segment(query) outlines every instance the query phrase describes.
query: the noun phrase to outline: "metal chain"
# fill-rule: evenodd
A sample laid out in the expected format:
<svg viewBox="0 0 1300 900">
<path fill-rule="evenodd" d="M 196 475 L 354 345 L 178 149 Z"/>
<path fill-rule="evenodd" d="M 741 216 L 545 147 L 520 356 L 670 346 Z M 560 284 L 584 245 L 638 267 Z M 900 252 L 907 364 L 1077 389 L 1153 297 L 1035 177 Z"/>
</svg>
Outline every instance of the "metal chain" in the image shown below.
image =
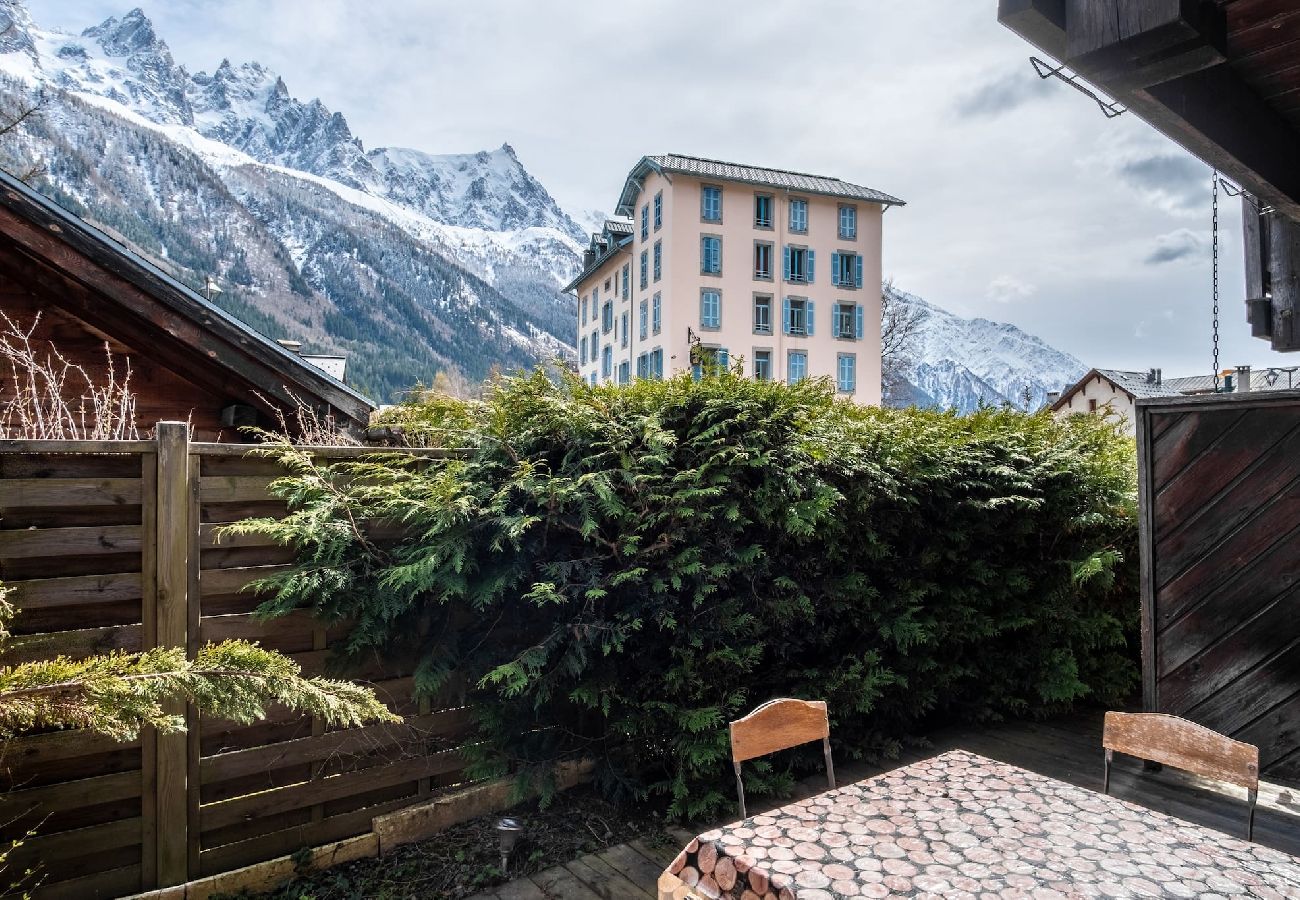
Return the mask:
<svg viewBox="0 0 1300 900">
<path fill-rule="evenodd" d="M 1216 168 L 1212 172 L 1212 249 L 1213 271 L 1213 319 L 1212 324 L 1213 346 L 1213 383 L 1216 394 L 1220 389 L 1220 352 L 1219 348 L 1220 314 L 1219 259 L 1220 252 L 1219 237 L 1219 175 Z"/>
</svg>

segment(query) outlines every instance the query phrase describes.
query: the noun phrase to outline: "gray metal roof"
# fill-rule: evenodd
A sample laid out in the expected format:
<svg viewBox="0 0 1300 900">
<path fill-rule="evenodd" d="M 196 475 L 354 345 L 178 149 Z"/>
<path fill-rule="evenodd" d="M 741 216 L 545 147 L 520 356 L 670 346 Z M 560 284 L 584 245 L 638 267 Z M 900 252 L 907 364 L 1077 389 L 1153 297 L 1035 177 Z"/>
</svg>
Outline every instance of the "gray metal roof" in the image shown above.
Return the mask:
<svg viewBox="0 0 1300 900">
<path fill-rule="evenodd" d="M 837 178 L 674 154 L 644 156 L 628 176 L 616 212 L 630 216 L 644 176 L 650 170 L 686 174 L 698 177 L 753 184 L 804 193 L 840 197 L 885 205 L 905 205 L 904 201 L 875 189 L 850 183 Z"/>
<path fill-rule="evenodd" d="M 1214 378 L 1209 374 L 1168 378 L 1162 378 L 1158 383 L 1151 379 L 1150 371 L 1136 371 L 1095 369 L 1090 371 L 1079 381 L 1063 392 L 1052 408 L 1060 408 L 1084 385 L 1098 375 L 1103 377 L 1135 399 L 1142 399 L 1211 393 L 1215 391 Z M 1283 370 L 1253 369 L 1250 381 L 1252 391 L 1283 390 L 1293 386 Z M 1269 377 L 1273 371 L 1281 372 L 1281 377 L 1274 376 L 1270 384 Z M 1224 380 L 1220 378 L 1220 388 L 1224 387 Z"/>
<path fill-rule="evenodd" d="M 634 230 L 633 222 L 629 219 L 607 219 L 604 223 L 604 230 L 613 234 L 632 234 Z"/>
</svg>

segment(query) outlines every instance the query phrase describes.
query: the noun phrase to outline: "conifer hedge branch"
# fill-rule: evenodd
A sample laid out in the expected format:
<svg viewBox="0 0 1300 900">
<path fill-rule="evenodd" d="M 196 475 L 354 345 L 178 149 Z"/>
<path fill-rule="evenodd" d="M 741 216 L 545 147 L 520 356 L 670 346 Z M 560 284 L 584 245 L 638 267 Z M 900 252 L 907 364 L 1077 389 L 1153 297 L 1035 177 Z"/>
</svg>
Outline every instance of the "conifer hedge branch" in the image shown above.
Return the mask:
<svg viewBox="0 0 1300 900">
<path fill-rule="evenodd" d="M 469 448 L 463 458 L 431 461 L 384 455 L 323 465 L 290 447 L 269 448 L 288 468 L 271 489 L 290 504 L 288 518 L 247 520 L 233 530 L 270 536 L 297 551 L 297 565 L 254 586 L 271 593 L 261 612 L 272 616 L 305 607 L 328 622 L 352 622 L 345 651 L 415 659 L 417 690 L 432 693 L 454 675 L 469 682 L 480 725 L 474 772 L 543 771 L 556 760 L 594 755 L 601 785 L 614 795 L 663 796 L 677 815 L 696 815 L 730 805 L 727 723 L 770 697 L 788 695 L 828 700 L 837 755 L 888 754 L 932 723 L 1050 712 L 1080 700 L 1117 703 L 1136 684 L 1136 480 L 1133 442 L 1096 417 L 1056 418 L 991 408 L 966 416 L 933 411 L 865 409 L 837 399 L 827 382 L 759 383 L 723 372 L 694 383 L 689 377 L 596 388 L 539 374 L 499 379 L 478 402 L 425 397 L 397 411 L 392 418 L 427 443 Z M 778 790 L 790 780 L 787 764 L 747 766 L 748 791 Z"/>
<path fill-rule="evenodd" d="M 164 732 L 184 731 L 184 717 L 168 713 L 163 706 L 169 700 L 191 701 L 206 714 L 247 724 L 264 717 L 266 706 L 276 703 L 336 725 L 353 726 L 369 721 L 399 721 L 368 688 L 351 682 L 302 677 L 300 665 L 283 655 L 246 641 L 229 640 L 205 645 L 191 661 L 183 648 L 155 649 L 136 653 L 114 652 L 77 660 L 64 657 L 0 667 L 0 737 L 35 729 L 54 727 L 86 728 L 121 741 L 133 740 L 143 726 L 152 726 Z M 0 590 L 0 640 L 9 636 L 2 628 L 13 612 Z"/>
</svg>

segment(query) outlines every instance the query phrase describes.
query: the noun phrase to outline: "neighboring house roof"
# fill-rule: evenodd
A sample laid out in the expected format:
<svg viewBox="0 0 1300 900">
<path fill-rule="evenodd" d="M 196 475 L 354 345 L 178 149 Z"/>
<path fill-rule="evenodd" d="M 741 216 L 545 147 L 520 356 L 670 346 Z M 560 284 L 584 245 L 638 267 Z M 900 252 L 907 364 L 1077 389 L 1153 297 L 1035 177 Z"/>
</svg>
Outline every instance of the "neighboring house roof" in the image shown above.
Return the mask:
<svg viewBox="0 0 1300 900">
<path fill-rule="evenodd" d="M 1058 400 L 1051 405 L 1053 411 L 1064 408 L 1074 396 L 1090 382 L 1099 377 L 1108 381 L 1117 389 L 1129 395 L 1133 400 L 1149 398 L 1212 393 L 1216 390 L 1213 375 L 1202 375 L 1155 379 L 1149 371 L 1137 371 L 1092 369 L 1077 382 L 1062 392 Z M 1251 391 L 1286 389 L 1289 385 L 1279 381 L 1269 384 L 1265 374 L 1269 369 L 1252 370 Z"/>
<path fill-rule="evenodd" d="M 103 231 L 66 210 L 13 177 L 0 170 L 0 236 L 32 261 L 93 291 L 101 317 L 153 330 L 159 351 L 178 342 L 186 351 L 182 360 L 191 374 L 202 368 L 223 370 L 224 377 L 291 409 L 301 400 L 316 401 L 364 427 L 376 404 L 334 376 L 242 322 Z"/>
<path fill-rule="evenodd" d="M 645 156 L 630 171 L 615 212 L 631 216 L 645 176 L 652 171 L 664 173 L 681 173 L 697 177 L 753 184 L 802 193 L 840 197 L 885 205 L 905 205 L 904 201 L 875 189 L 850 183 L 837 178 L 673 154 Z"/>
<path fill-rule="evenodd" d="M 612 234 L 631 235 L 634 230 L 634 223 L 629 219 L 607 219 L 604 223 L 604 230 Z"/>
</svg>

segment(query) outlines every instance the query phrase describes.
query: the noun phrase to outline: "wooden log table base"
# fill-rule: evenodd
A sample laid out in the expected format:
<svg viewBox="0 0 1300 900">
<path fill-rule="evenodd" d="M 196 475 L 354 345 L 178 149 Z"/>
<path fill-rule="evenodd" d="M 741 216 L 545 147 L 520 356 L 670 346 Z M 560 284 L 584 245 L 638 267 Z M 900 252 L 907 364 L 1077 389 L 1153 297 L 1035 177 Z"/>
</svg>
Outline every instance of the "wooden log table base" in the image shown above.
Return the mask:
<svg viewBox="0 0 1300 900">
<path fill-rule="evenodd" d="M 668 867 L 661 885 L 680 880 L 692 896 L 743 900 L 830 900 L 834 898 L 937 897 L 953 900 L 1087 897 L 1300 898 L 1300 859 L 1110 797 L 962 751 L 953 751 L 699 835 Z"/>
</svg>

